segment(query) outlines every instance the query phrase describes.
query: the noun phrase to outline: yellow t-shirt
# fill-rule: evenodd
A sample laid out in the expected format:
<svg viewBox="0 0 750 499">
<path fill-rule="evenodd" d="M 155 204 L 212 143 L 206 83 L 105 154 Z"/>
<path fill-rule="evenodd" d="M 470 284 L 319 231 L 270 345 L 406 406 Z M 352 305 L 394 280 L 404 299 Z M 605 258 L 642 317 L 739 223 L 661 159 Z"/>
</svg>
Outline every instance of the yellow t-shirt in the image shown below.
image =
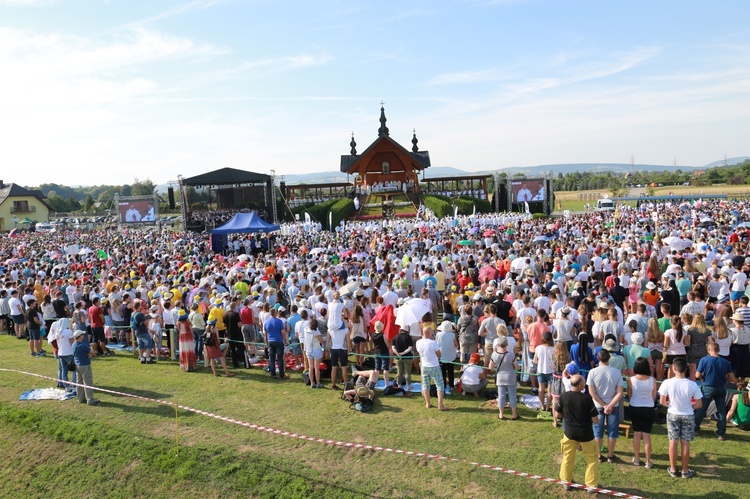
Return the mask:
<svg viewBox="0 0 750 499">
<path fill-rule="evenodd" d="M 216 330 L 225 330 L 226 328 L 223 321 L 224 317 L 224 309 L 220 307 L 212 307 L 208 315 L 208 323 L 216 319 Z"/>
</svg>

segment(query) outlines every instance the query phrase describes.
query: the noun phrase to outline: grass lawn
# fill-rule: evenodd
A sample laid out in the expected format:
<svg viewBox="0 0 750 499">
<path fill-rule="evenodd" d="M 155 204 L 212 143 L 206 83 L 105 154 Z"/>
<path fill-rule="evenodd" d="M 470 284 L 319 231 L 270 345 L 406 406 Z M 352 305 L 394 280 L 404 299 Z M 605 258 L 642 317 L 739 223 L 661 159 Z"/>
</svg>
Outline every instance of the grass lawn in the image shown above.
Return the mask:
<svg viewBox="0 0 750 499">
<path fill-rule="evenodd" d="M 242 497 L 558 497 L 571 496 L 588 497 L 584 492 L 563 493 L 562 487 L 457 463 L 328 446 L 247 429 L 181 410 L 176 425 L 174 408 L 99 393 L 100 405 L 91 407 L 71 401 L 18 402 L 18 395 L 27 389 L 53 386 L 52 382 L 11 373 L 0 373 L 0 452 L 4 457 L 0 472 L 0 496 L 5 497 Z M 162 399 L 246 421 L 313 436 L 443 455 L 553 477 L 558 477 L 560 429 L 554 430 L 549 421 L 536 420 L 536 411 L 520 408 L 520 421 L 500 421 L 483 398 L 448 396 L 449 412 L 425 409 L 421 398 L 377 398 L 372 413 L 352 412 L 326 382 L 326 389 L 316 391 L 302 385 L 299 373 L 291 373 L 292 380 L 274 382 L 259 369 L 237 370 L 237 378 L 213 378 L 206 368 L 197 373 L 183 373 L 173 361 L 144 366 L 122 351 L 116 357 L 93 360 L 95 385 Z M 699 472 L 698 479 L 684 480 L 667 477 L 667 443 L 664 426 L 654 427 L 655 469 L 647 470 L 630 466 L 632 442 L 621 437 L 617 452 L 623 463 L 601 465 L 603 486 L 649 497 L 750 497 L 749 434 L 730 428 L 727 442 L 719 442 L 706 430 L 693 444 L 692 466 Z M 0 335 L 0 366 L 54 376 L 57 370 L 54 358 L 29 358 L 27 342 Z M 574 478 L 583 479 L 583 457 L 578 458 Z M 179 434 L 179 454 L 175 437 L 176 428 Z"/>
</svg>

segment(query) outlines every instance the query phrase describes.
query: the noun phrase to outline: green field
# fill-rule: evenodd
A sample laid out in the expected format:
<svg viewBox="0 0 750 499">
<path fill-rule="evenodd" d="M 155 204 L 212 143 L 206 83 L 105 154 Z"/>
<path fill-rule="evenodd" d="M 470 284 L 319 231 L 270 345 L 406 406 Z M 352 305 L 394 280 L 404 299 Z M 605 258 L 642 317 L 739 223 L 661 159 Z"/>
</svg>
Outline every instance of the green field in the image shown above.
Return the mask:
<svg viewBox="0 0 750 499">
<path fill-rule="evenodd" d="M 73 401 L 19 402 L 18 395 L 27 389 L 53 386 L 52 382 L 0 371 L 0 452 L 4 457 L 0 472 L 0 497 L 179 497 L 183 498 L 270 497 L 544 497 L 588 496 L 582 492 L 565 494 L 558 486 L 453 462 L 436 461 L 368 450 L 347 449 L 260 432 L 181 410 L 176 421 L 173 407 L 104 394 L 97 395 L 101 403 L 93 408 Z M 557 478 L 561 430 L 552 428 L 550 422 L 536 419 L 536 412 L 522 407 L 520 421 L 497 421 L 496 411 L 481 398 L 449 396 L 447 413 L 425 408 L 421 398 L 377 398 L 372 413 L 352 412 L 326 382 L 326 390 L 313 390 L 302 384 L 298 373 L 291 373 L 292 379 L 275 383 L 259 369 L 237 370 L 237 378 L 214 378 L 206 368 L 197 373 L 183 373 L 173 361 L 144 366 L 122 352 L 115 357 L 94 360 L 94 379 L 97 386 L 158 398 L 245 421 L 312 436 L 448 456 Z M 620 464 L 602 464 L 602 484 L 608 487 L 649 497 L 749 497 L 750 491 L 748 464 L 750 434 L 730 428 L 727 442 L 718 442 L 707 430 L 694 442 L 692 464 L 700 476 L 692 480 L 672 479 L 666 474 L 667 444 L 664 426 L 656 426 L 654 439 L 655 469 L 647 470 L 630 466 L 632 441 L 619 439 Z M 0 335 L 0 366 L 54 376 L 56 371 L 54 358 L 29 358 L 27 342 Z M 583 460 L 579 457 L 574 476 L 582 480 Z"/>
</svg>

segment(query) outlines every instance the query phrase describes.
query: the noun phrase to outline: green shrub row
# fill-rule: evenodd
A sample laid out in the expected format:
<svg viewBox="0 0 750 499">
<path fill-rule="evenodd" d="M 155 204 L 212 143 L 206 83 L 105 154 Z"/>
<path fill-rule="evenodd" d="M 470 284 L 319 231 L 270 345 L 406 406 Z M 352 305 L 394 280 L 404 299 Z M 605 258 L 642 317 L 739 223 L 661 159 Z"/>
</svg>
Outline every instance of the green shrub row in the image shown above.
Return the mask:
<svg viewBox="0 0 750 499">
<path fill-rule="evenodd" d="M 346 219 L 354 208 L 353 200 L 348 198 L 338 199 L 329 209 L 333 214 L 332 219 L 332 227 L 334 228 L 338 226 L 342 220 Z M 327 227 L 327 213 L 326 215 L 326 219 L 323 223 L 324 227 Z"/>
<path fill-rule="evenodd" d="M 453 210 L 451 204 L 448 200 L 449 198 L 442 196 L 428 195 L 424 197 L 425 206 L 430 209 L 437 217 L 441 218 L 449 216 L 453 214 Z"/>
</svg>

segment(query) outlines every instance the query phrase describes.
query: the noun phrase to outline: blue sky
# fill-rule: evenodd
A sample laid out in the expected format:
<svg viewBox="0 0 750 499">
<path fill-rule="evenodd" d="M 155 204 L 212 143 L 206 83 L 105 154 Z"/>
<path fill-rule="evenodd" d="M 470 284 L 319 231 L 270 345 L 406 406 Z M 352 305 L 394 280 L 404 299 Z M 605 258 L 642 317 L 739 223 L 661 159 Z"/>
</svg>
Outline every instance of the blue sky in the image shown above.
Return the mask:
<svg viewBox="0 0 750 499">
<path fill-rule="evenodd" d="M 749 155 L 750 91 L 750 1 L 662 1 L 466 0 L 393 2 L 249 0 L 140 1 L 136 0 L 0 0 L 0 161 L 3 180 L 28 185 L 50 182 L 77 185 L 127 183 L 137 177 L 160 183 L 226 166 L 280 174 L 338 170 L 339 155 L 348 153 L 352 131 L 361 152 L 377 135 L 380 101 L 384 100 L 391 136 L 408 147 L 413 129 L 435 165 L 474 171 L 556 163 L 630 162 L 660 164 L 702 165 L 725 157 Z"/>
</svg>

